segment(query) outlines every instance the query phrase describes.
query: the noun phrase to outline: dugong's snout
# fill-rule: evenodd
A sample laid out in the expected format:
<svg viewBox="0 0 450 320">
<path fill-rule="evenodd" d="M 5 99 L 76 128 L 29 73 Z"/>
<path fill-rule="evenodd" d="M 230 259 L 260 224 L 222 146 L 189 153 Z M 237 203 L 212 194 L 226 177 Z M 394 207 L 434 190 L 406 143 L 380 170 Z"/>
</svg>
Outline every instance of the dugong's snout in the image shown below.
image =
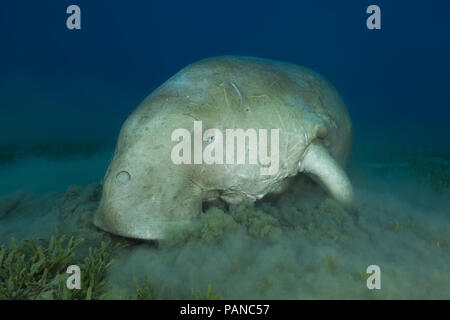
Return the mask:
<svg viewBox="0 0 450 320">
<path fill-rule="evenodd" d="M 167 238 L 168 234 L 178 230 L 191 222 L 196 213 L 201 212 L 201 199 L 186 191 L 185 184 L 174 178 L 168 182 L 166 177 L 142 166 L 133 166 L 125 169 L 120 158 L 112 162 L 103 183 L 102 199 L 94 217 L 94 225 L 103 230 L 116 235 L 130 238 L 152 240 L 158 240 Z M 183 206 L 176 205 L 175 199 L 183 200 Z"/>
<path fill-rule="evenodd" d="M 167 237 L 167 234 L 184 226 L 189 221 L 168 221 L 155 218 L 155 215 L 152 215 L 150 209 L 146 215 L 141 215 L 137 212 L 130 211 L 126 212 L 126 217 L 122 216 L 121 212 L 111 209 L 106 206 L 101 204 L 96 213 L 94 219 L 94 225 L 104 231 L 120 236 L 129 238 L 151 240 L 159 240 Z"/>
</svg>

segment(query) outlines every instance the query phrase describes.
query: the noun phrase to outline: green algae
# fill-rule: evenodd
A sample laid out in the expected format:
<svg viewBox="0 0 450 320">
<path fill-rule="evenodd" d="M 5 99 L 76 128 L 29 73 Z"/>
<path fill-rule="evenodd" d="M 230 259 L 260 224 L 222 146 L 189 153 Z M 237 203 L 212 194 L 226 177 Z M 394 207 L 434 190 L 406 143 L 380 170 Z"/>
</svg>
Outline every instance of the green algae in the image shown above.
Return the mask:
<svg viewBox="0 0 450 320">
<path fill-rule="evenodd" d="M 61 236 L 52 236 L 48 241 L 43 239 L 33 240 L 24 240 L 17 242 L 13 237 L 9 248 L 3 244 L 0 249 L 0 300 L 60 299 L 99 299 L 107 294 L 107 286 L 104 279 L 107 268 L 111 265 L 113 252 L 120 244 L 113 245 L 104 241 L 99 248 L 89 248 L 89 255 L 81 260 L 77 258 L 75 250 L 86 240 L 63 235 Z M 81 271 L 81 290 L 68 290 L 65 282 L 68 276 L 66 272 L 68 265 L 79 264 Z"/>
<path fill-rule="evenodd" d="M 201 300 L 223 300 L 223 297 L 220 295 L 214 292 L 213 292 L 211 283 L 209 284 L 205 293 L 206 294 L 202 294 L 200 290 L 194 291 L 192 288 L 191 291 L 192 299 Z"/>
</svg>

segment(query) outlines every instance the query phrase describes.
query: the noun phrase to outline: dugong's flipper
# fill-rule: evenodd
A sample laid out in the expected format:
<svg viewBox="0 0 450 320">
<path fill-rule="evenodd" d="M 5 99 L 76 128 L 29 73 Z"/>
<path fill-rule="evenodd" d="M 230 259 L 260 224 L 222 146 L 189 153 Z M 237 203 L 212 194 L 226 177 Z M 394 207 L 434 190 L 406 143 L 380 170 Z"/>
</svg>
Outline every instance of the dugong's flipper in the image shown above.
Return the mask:
<svg viewBox="0 0 450 320">
<path fill-rule="evenodd" d="M 299 164 L 299 172 L 302 172 L 310 174 L 312 178 L 320 184 L 338 201 L 348 207 L 353 206 L 353 191 L 352 186 L 345 172 L 322 144 L 314 142 L 310 144 L 306 150 L 302 159 Z"/>
</svg>

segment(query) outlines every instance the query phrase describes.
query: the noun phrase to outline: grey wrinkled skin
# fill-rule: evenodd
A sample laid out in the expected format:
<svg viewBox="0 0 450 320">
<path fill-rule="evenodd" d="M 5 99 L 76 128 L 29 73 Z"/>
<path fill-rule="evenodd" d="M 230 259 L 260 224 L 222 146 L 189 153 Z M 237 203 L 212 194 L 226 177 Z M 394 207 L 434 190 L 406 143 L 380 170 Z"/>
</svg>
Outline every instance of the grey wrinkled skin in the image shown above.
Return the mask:
<svg viewBox="0 0 450 320">
<path fill-rule="evenodd" d="M 184 68 L 151 93 L 129 117 L 122 127 L 114 156 L 104 178 L 102 200 L 95 217 L 95 225 L 104 230 L 121 236 L 143 239 L 164 239 L 167 233 L 189 222 L 201 212 L 202 202 L 219 198 L 229 203 L 238 203 L 244 199 L 257 200 L 270 193 L 285 189 L 287 179 L 300 173 L 309 175 L 345 206 L 351 206 L 353 199 L 352 187 L 343 169 L 351 148 L 353 138 L 351 122 L 344 103 L 335 89 L 328 81 L 314 71 L 293 64 L 251 57 L 223 56 L 202 60 Z M 193 120 L 203 121 L 203 130 L 217 128 L 225 134 L 225 129 L 279 129 L 279 171 L 273 175 L 260 175 L 260 165 L 181 164 L 176 166 L 171 160 L 171 152 L 176 142 L 171 141 L 171 134 L 175 129 L 184 128 L 190 131 L 193 138 Z M 209 142 L 202 142 L 204 148 Z"/>
</svg>

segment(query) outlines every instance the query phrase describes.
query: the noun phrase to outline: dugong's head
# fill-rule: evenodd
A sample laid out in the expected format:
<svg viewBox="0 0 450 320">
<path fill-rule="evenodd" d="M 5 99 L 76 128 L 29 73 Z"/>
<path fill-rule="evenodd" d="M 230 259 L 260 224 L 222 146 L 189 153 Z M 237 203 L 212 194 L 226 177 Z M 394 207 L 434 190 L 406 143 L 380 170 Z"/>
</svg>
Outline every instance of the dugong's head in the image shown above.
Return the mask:
<svg viewBox="0 0 450 320">
<path fill-rule="evenodd" d="M 163 239 L 168 231 L 184 225 L 195 215 L 201 211 L 201 199 L 195 194 L 198 190 L 194 187 L 186 188 L 186 174 L 183 174 L 184 166 L 176 166 L 171 161 L 166 144 L 170 139 L 171 128 L 164 125 L 174 120 L 168 118 L 157 124 L 152 123 L 144 124 L 138 122 L 143 118 L 137 110 L 127 120 L 123 126 L 119 137 L 115 153 L 103 181 L 103 190 L 101 202 L 94 219 L 94 224 L 101 229 L 117 235 L 139 239 Z"/>
</svg>

